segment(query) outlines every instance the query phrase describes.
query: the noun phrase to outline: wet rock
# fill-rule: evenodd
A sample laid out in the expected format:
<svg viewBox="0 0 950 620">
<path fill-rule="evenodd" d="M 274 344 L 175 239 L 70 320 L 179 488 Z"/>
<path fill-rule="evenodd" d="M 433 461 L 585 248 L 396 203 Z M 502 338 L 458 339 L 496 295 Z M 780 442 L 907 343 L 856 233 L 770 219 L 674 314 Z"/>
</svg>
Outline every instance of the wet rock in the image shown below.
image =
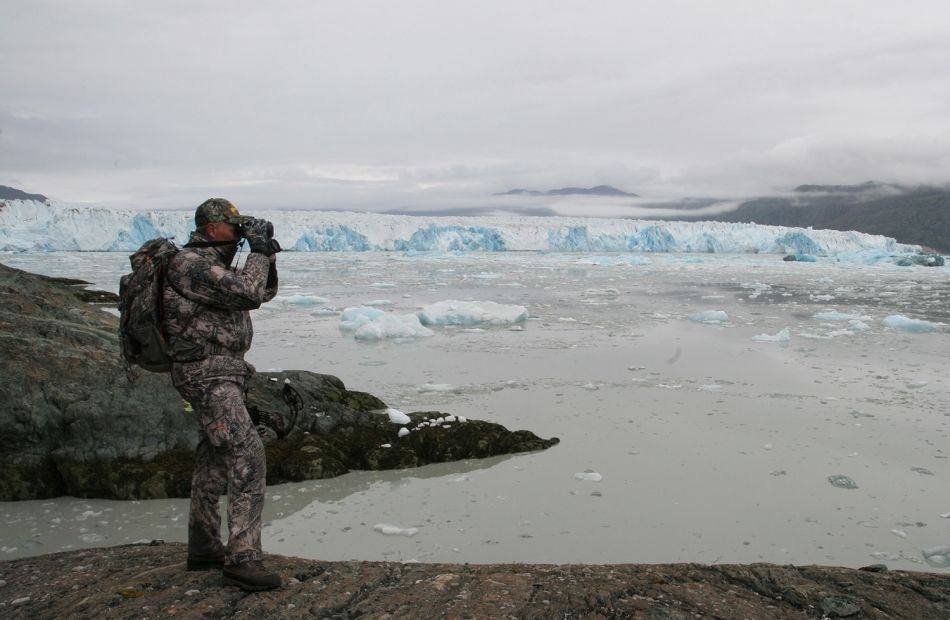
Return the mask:
<svg viewBox="0 0 950 620">
<path fill-rule="evenodd" d="M 829 483 L 836 487 L 844 489 L 857 489 L 859 488 L 856 482 L 848 476 L 842 475 L 833 475 L 828 477 Z"/>
<path fill-rule="evenodd" d="M 184 497 L 189 495 L 193 453 L 197 440 L 193 414 L 189 414 L 167 375 L 142 372 L 131 383 L 119 353 L 116 316 L 76 298 L 76 282 L 41 277 L 0 265 L 0 429 L 0 501 L 51 497 L 63 495 L 125 499 Z M 557 439 L 543 440 L 526 431 L 512 432 L 499 425 L 473 421 L 398 437 L 399 427 L 375 411 L 387 406 L 372 394 L 348 390 L 339 378 L 305 371 L 288 371 L 280 373 L 258 373 L 249 384 L 248 408 L 260 414 L 270 429 L 265 437 L 269 483 L 331 477 L 353 469 L 387 469 L 541 449 L 557 443 Z M 296 409 L 287 401 L 285 385 L 292 385 L 297 398 Z M 419 413 L 410 415 L 416 421 L 443 414 Z M 386 442 L 394 447 L 385 450 L 378 448 Z"/>
</svg>

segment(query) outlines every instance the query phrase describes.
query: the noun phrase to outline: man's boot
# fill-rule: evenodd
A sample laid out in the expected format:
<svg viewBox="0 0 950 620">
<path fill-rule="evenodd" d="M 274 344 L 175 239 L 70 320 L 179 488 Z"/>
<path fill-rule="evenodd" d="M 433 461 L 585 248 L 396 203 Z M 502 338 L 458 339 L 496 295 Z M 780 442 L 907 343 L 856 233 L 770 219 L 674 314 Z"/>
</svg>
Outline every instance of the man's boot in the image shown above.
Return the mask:
<svg viewBox="0 0 950 620">
<path fill-rule="evenodd" d="M 224 567 L 225 561 L 225 553 L 222 549 L 221 551 L 213 553 L 198 554 L 189 552 L 186 563 L 186 570 L 191 571 L 200 571 L 212 569 L 220 569 Z"/>
<path fill-rule="evenodd" d="M 276 589 L 282 585 L 282 580 L 278 574 L 267 571 L 260 560 L 255 560 L 233 565 L 225 565 L 223 571 L 223 579 L 225 584 L 234 585 L 248 592 Z"/>
</svg>

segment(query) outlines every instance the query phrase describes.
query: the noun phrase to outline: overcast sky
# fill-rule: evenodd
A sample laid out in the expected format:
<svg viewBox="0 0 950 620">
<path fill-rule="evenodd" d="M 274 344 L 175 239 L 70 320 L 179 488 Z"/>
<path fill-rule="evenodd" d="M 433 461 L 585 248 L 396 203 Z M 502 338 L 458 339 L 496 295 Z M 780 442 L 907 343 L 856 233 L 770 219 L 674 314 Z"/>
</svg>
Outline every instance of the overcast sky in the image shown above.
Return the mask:
<svg viewBox="0 0 950 620">
<path fill-rule="evenodd" d="M 907 183 L 950 183 L 950 2 L 902 0 L 735 0 L 595 1 L 311 0 L 253 1 L 3 0 L 0 11 L 0 183 L 63 200 L 129 208 L 190 208 L 210 196 L 228 196 L 244 211 L 266 207 L 425 210 L 515 204 L 490 194 L 514 188 L 542 189 L 609 184 L 653 200 L 693 196 L 740 197 L 783 191 L 802 183 L 856 183 L 871 179 Z M 570 211 L 576 204 L 535 198 L 522 204 Z"/>
</svg>

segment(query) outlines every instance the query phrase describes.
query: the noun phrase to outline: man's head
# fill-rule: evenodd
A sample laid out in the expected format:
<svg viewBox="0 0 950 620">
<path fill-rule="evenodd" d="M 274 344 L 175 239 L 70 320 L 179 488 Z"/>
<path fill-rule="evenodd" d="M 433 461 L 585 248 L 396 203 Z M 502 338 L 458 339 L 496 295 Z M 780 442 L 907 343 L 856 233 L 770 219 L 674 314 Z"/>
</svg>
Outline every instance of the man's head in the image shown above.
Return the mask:
<svg viewBox="0 0 950 620">
<path fill-rule="evenodd" d="M 240 237 L 238 227 L 246 218 L 240 215 L 236 207 L 228 200 L 221 198 L 210 198 L 197 207 L 195 214 L 195 222 L 196 230 L 203 233 L 210 239 L 216 241 L 235 241 Z"/>
</svg>

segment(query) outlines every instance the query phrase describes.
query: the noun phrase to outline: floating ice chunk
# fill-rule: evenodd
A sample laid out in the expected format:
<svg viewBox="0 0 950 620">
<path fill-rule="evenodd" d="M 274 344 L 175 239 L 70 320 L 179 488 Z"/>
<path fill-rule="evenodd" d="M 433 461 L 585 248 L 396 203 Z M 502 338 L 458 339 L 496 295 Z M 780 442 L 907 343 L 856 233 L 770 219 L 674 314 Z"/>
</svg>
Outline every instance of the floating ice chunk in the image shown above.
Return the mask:
<svg viewBox="0 0 950 620">
<path fill-rule="evenodd" d="M 861 321 L 866 320 L 870 320 L 870 317 L 862 315 L 842 312 L 835 310 L 826 310 L 814 314 L 813 318 L 823 321 L 847 321 L 856 320 Z"/>
<path fill-rule="evenodd" d="M 272 301 L 280 303 L 307 306 L 311 306 L 324 305 L 329 301 L 325 298 L 310 294 L 299 294 L 283 295 L 278 296 Z"/>
<path fill-rule="evenodd" d="M 388 313 L 379 316 L 373 320 L 358 327 L 354 333 L 354 338 L 358 340 L 371 341 L 376 341 L 384 339 L 412 339 L 431 336 L 435 333 L 421 324 L 418 317 L 414 314 L 400 315 Z"/>
<path fill-rule="evenodd" d="M 846 329 L 840 329 L 836 330 L 829 331 L 826 335 L 830 338 L 834 338 L 840 336 L 849 336 L 854 335 L 853 331 Z"/>
<path fill-rule="evenodd" d="M 387 414 L 392 423 L 403 425 L 412 423 L 410 417 L 404 413 L 394 408 L 388 408 L 380 412 L 386 414 Z"/>
<path fill-rule="evenodd" d="M 764 334 L 757 335 L 752 337 L 752 341 L 763 342 L 790 342 L 790 330 L 786 327 L 774 335 Z"/>
<path fill-rule="evenodd" d="M 575 264 L 588 265 L 608 266 L 629 265 L 649 265 L 653 262 L 647 257 L 638 255 L 619 255 L 617 256 L 590 256 L 577 260 Z"/>
<path fill-rule="evenodd" d="M 602 481 L 603 476 L 599 473 L 588 470 L 587 471 L 574 474 L 574 479 L 579 480 L 585 481 L 598 482 Z"/>
<path fill-rule="evenodd" d="M 939 568 L 943 568 L 950 567 L 950 545 L 944 545 L 927 548 L 922 550 L 922 554 L 926 562 L 931 566 Z"/>
<path fill-rule="evenodd" d="M 911 471 L 915 472 L 920 474 L 933 476 L 934 474 L 932 471 L 926 468 L 917 466 L 911 468 Z"/>
<path fill-rule="evenodd" d="M 405 427 L 401 427 L 398 432 L 397 435 L 399 437 L 403 437 L 409 434 L 411 434 L 410 433 L 409 429 Z"/>
<path fill-rule="evenodd" d="M 310 312 L 310 316 L 318 317 L 331 316 L 336 316 L 342 313 L 338 310 L 327 308 L 319 308 Z"/>
<path fill-rule="evenodd" d="M 729 318 L 726 312 L 719 310 L 710 310 L 688 315 L 688 319 L 691 321 L 703 323 L 720 323 L 728 321 Z"/>
<path fill-rule="evenodd" d="M 442 393 L 458 391 L 458 387 L 452 384 L 442 383 L 438 384 L 429 383 L 419 386 L 418 391 L 421 392 L 437 392 Z"/>
<path fill-rule="evenodd" d="M 387 443 L 385 443 L 380 445 L 381 448 L 385 448 L 387 449 L 392 447 L 391 444 Z"/>
<path fill-rule="evenodd" d="M 396 284 L 393 283 L 376 282 L 369 284 L 370 287 L 384 289 L 389 289 L 396 288 Z"/>
<path fill-rule="evenodd" d="M 343 331 L 355 331 L 363 325 L 373 321 L 384 314 L 383 311 L 375 308 L 361 306 L 357 307 L 349 307 L 344 309 L 341 315 L 340 328 Z"/>
<path fill-rule="evenodd" d="M 887 327 L 911 333 L 922 333 L 933 332 L 938 328 L 938 324 L 923 320 L 909 318 L 902 315 L 892 315 L 883 319 L 882 323 Z"/>
<path fill-rule="evenodd" d="M 891 529 L 890 532 L 896 536 L 900 537 L 901 538 L 907 538 L 907 533 L 904 531 L 896 529 Z"/>
<path fill-rule="evenodd" d="M 376 300 L 372 300 L 364 302 L 364 306 L 372 307 L 389 306 L 395 305 L 393 301 L 386 299 L 378 299 Z"/>
<path fill-rule="evenodd" d="M 416 314 L 423 325 L 459 325 L 463 326 L 484 325 L 510 325 L 526 321 L 528 317 L 527 309 L 519 305 L 504 305 L 489 301 L 477 302 L 446 300 L 425 307 Z"/>
<path fill-rule="evenodd" d="M 620 291 L 615 288 L 608 288 L 604 289 L 587 289 L 582 294 L 582 298 L 615 298 L 620 295 Z"/>
<path fill-rule="evenodd" d="M 374 530 L 386 536 L 405 536 L 410 537 L 414 536 L 419 532 L 418 528 L 413 527 L 405 528 L 395 525 L 383 523 L 374 525 Z"/>
<path fill-rule="evenodd" d="M 748 297 L 752 299 L 758 298 L 763 292 L 773 289 L 771 285 L 764 283 L 742 283 L 740 286 L 745 289 L 752 289 L 753 293 Z"/>
<path fill-rule="evenodd" d="M 843 475 L 833 475 L 828 477 L 829 483 L 836 487 L 846 489 L 858 489 L 859 487 L 855 481 L 847 476 Z"/>
<path fill-rule="evenodd" d="M 849 328 L 856 331 L 865 331 L 870 329 L 869 325 L 858 319 L 853 319 L 849 320 Z"/>
</svg>

